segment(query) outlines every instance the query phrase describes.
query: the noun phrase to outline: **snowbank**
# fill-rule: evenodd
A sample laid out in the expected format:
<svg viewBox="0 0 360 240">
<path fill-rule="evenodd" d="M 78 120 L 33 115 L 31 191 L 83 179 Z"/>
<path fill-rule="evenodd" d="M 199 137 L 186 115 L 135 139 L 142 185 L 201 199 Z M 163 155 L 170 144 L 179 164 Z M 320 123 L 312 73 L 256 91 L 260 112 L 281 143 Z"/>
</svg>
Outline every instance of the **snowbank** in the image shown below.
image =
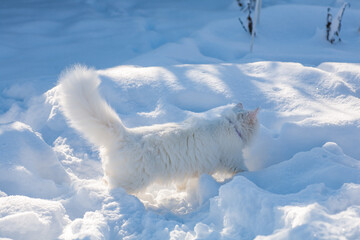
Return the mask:
<svg viewBox="0 0 360 240">
<path fill-rule="evenodd" d="M 0 189 L 8 194 L 15 195 L 24 195 L 32 197 L 51 198 L 59 195 L 71 183 L 68 174 L 58 160 L 52 148 L 45 143 L 39 134 L 35 132 L 28 126 L 19 122 L 14 122 L 16 123 L 0 125 L 0 152 L 2 153 L 0 157 Z"/>
<path fill-rule="evenodd" d="M 56 239 L 61 233 L 63 229 L 70 221 L 63 206 L 59 202 L 20 196 L 4 196 L 0 198 L 0 236 L 15 239 Z"/>
<path fill-rule="evenodd" d="M 198 223 L 194 228 L 193 239 L 201 238 L 214 239 L 224 238 L 230 239 L 318 239 L 337 238 L 356 239 L 359 233 L 358 225 L 360 220 L 359 207 L 360 202 L 357 196 L 360 190 L 359 185 L 353 184 L 346 184 L 338 190 L 332 191 L 321 185 L 311 185 L 304 190 L 296 194 L 278 195 L 265 191 L 255 185 L 247 179 L 243 177 L 235 177 L 231 182 L 220 188 L 219 196 L 211 200 L 210 205 L 209 217 Z M 348 199 L 340 205 L 337 204 L 344 199 Z"/>
</svg>

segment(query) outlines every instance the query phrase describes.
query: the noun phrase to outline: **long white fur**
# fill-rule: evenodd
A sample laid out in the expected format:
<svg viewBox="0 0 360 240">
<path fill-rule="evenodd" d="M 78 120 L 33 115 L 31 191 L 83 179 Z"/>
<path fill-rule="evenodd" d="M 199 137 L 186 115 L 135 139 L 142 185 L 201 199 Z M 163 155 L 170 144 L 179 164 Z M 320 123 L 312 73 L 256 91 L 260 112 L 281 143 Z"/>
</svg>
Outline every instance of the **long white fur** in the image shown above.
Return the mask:
<svg viewBox="0 0 360 240">
<path fill-rule="evenodd" d="M 203 173 L 212 174 L 218 171 L 224 171 L 237 172 L 243 170 L 244 166 L 242 152 L 243 148 L 250 140 L 258 128 L 257 113 L 258 109 L 251 112 L 244 111 L 240 103 L 217 119 L 209 120 L 186 121 L 181 123 L 172 123 L 134 128 L 126 128 L 116 113 L 104 100 L 98 92 L 98 87 L 101 82 L 95 70 L 80 65 L 76 65 L 62 73 L 59 80 L 59 101 L 63 112 L 72 127 L 76 129 L 87 139 L 99 148 L 106 180 L 111 188 L 123 187 L 130 193 L 135 193 L 142 190 L 150 184 L 156 182 L 180 181 Z"/>
</svg>

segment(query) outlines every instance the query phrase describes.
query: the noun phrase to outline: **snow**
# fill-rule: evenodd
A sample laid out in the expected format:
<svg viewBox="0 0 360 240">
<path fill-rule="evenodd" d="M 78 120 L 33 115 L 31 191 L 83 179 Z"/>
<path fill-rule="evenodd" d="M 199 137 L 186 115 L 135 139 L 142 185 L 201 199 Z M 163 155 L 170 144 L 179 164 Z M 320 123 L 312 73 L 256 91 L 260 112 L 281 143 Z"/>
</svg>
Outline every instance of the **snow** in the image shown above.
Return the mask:
<svg viewBox="0 0 360 240">
<path fill-rule="evenodd" d="M 71 222 L 64 208 L 60 202 L 27 197 L 25 196 L 4 196 L 0 198 L 0 227 L 2 236 L 14 239 L 54 239 L 58 237 L 64 227 Z"/>
<path fill-rule="evenodd" d="M 34 197 L 52 198 L 59 195 L 61 191 L 62 186 L 66 186 L 70 181 L 68 174 L 60 163 L 51 147 L 44 142 L 39 134 L 35 132 L 28 126 L 19 122 L 15 122 L 10 124 L 2 124 L 0 130 L 0 148 L 2 153 L 0 169 L 1 175 L 0 188 L 8 194 L 15 195 L 24 195 Z"/>
<path fill-rule="evenodd" d="M 237 21 L 241 13 L 236 2 L 231 0 L 169 1 L 61 0 L 1 0 L 0 5 L 0 136 L 0 238 L 5 239 L 315 239 L 360 239 L 360 150 L 358 146 L 360 138 L 360 3 L 352 0 L 343 15 L 340 43 L 332 44 L 326 41 L 326 22 L 327 8 L 338 9 L 345 3 L 341 0 L 299 1 L 272 0 L 263 2 L 253 53 L 249 52 L 250 38 Z M 260 131 L 250 147 L 244 151 L 247 170 L 233 177 L 201 175 L 199 179 L 190 179 L 183 190 L 169 184 L 165 186 L 153 185 L 137 196 L 128 195 L 123 189 L 108 190 L 102 179 L 103 174 L 97 150 L 68 125 L 60 111 L 57 98 L 57 81 L 61 71 L 78 62 L 95 68 L 102 78 L 101 93 L 117 112 L 126 126 L 131 127 L 181 121 L 191 116 L 212 118 L 234 103 L 241 102 L 248 109 L 259 108 Z"/>
</svg>

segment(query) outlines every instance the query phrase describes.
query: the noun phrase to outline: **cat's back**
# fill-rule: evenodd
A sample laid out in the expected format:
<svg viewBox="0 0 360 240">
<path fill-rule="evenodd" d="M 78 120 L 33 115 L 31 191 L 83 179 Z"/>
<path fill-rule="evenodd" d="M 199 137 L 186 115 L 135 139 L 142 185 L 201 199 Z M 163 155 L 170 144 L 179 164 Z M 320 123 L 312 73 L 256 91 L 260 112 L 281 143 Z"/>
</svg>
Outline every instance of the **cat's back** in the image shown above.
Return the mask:
<svg viewBox="0 0 360 240">
<path fill-rule="evenodd" d="M 154 141 L 160 144 L 161 142 L 167 144 L 181 144 L 181 142 L 185 141 L 189 142 L 189 139 L 193 138 L 195 139 L 199 137 L 199 135 L 210 135 L 216 128 L 216 124 L 218 124 L 218 119 L 214 120 L 214 119 L 211 120 L 195 118 L 191 118 L 179 123 L 174 123 L 174 122 L 162 124 L 157 124 L 149 126 L 143 126 L 129 129 L 129 131 L 137 137 L 137 139 L 144 141 Z"/>
<path fill-rule="evenodd" d="M 161 136 L 165 137 L 167 135 L 176 134 L 182 131 L 186 128 L 183 123 L 175 123 L 170 123 L 160 124 L 156 124 L 149 126 L 142 126 L 134 128 L 129 129 L 129 131 L 136 135 L 141 136 Z"/>
</svg>

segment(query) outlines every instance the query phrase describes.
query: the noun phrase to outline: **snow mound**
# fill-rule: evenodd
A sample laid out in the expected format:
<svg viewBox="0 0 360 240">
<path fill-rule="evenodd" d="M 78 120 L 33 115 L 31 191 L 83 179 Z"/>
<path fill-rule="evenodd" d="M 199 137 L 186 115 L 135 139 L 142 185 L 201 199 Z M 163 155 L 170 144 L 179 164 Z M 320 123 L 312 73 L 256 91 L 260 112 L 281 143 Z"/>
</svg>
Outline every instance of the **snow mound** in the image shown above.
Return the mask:
<svg viewBox="0 0 360 240">
<path fill-rule="evenodd" d="M 0 233 L 1 237 L 6 237 L 14 239 L 27 239 L 31 240 L 42 239 L 56 239 L 62 232 L 62 230 L 70 221 L 63 206 L 59 202 L 40 199 L 36 199 L 23 196 L 8 196 L 0 198 Z"/>
<path fill-rule="evenodd" d="M 311 185 L 302 191 L 296 194 L 278 195 L 263 190 L 247 179 L 241 176 L 237 176 L 230 182 L 220 188 L 218 196 L 210 200 L 210 204 L 209 215 L 196 223 L 192 230 L 189 231 L 185 226 L 178 226 L 169 234 L 176 239 L 218 239 L 320 239 L 325 239 L 332 238 L 337 239 L 343 237 L 347 239 L 356 239 L 359 233 L 358 225 L 360 222 L 360 202 L 357 196 L 360 192 L 360 185 L 352 184 L 345 184 L 339 189 L 335 191 L 329 190 L 322 184 L 317 184 Z"/>
<path fill-rule="evenodd" d="M 59 195 L 62 191 L 70 183 L 70 179 L 67 173 L 58 160 L 52 148 L 43 141 L 40 135 L 32 130 L 29 126 L 19 122 L 0 125 L 0 154 L 0 189 L 9 195 L 24 195 L 32 197 L 51 198 Z"/>
<path fill-rule="evenodd" d="M 312 184 L 321 183 L 330 188 L 334 189 L 338 189 L 345 183 L 355 183 L 360 184 L 360 162 L 344 154 L 343 153 L 341 148 L 335 143 L 328 142 L 322 148 L 315 148 L 308 152 L 297 153 L 294 157 L 288 160 L 259 171 L 242 173 L 244 176 L 262 188 L 275 193 L 287 194 L 297 192 Z"/>
</svg>

